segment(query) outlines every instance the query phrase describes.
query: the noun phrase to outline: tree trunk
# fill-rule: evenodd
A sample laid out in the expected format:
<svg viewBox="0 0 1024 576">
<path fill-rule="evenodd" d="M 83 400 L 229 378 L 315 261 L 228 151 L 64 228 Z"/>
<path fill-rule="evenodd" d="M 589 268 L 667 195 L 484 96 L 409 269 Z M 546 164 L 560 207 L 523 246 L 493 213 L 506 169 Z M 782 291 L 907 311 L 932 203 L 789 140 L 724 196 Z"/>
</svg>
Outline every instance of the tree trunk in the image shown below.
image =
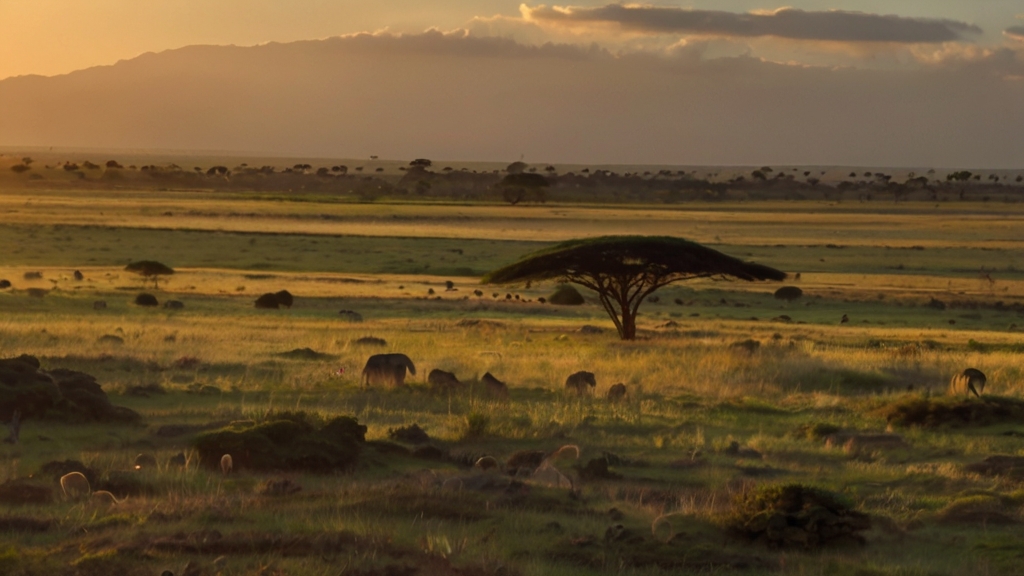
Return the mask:
<svg viewBox="0 0 1024 576">
<path fill-rule="evenodd" d="M 628 308 L 622 310 L 621 321 L 621 328 L 619 332 L 620 338 L 623 340 L 634 340 L 636 336 L 636 315 L 632 313 Z"/>
</svg>

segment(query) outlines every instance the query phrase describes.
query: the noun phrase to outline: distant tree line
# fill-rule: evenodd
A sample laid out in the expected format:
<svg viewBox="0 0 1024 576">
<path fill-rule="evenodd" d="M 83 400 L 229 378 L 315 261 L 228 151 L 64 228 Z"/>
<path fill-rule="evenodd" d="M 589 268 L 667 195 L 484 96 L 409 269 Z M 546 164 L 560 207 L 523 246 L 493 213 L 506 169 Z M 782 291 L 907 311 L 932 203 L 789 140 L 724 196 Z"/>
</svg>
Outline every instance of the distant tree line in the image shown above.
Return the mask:
<svg viewBox="0 0 1024 576">
<path fill-rule="evenodd" d="M 503 203 L 516 206 L 550 202 L 653 203 L 671 204 L 698 201 L 721 201 L 822 199 L 832 201 L 1024 201 L 1024 175 L 986 174 L 958 171 L 902 174 L 899 178 L 883 172 L 850 172 L 839 179 L 834 172 L 765 166 L 726 178 L 715 172 L 700 174 L 693 170 L 645 170 L 616 172 L 611 170 L 583 168 L 576 171 L 561 171 L 553 165 L 531 166 L 519 160 L 502 169 L 476 170 L 438 166 L 427 158 L 418 158 L 405 165 L 386 170 L 379 162 L 351 167 L 341 164 L 317 166 L 302 162 L 287 166 L 211 165 L 186 169 L 174 164 L 124 165 L 113 158 L 100 164 L 89 160 L 66 161 L 41 168 L 27 156 L 8 167 L 21 181 L 54 187 L 99 188 L 112 186 L 142 189 L 207 189 L 217 191 L 260 191 L 287 194 L 311 194 L 344 197 L 363 202 L 392 198 L 435 199 Z"/>
</svg>

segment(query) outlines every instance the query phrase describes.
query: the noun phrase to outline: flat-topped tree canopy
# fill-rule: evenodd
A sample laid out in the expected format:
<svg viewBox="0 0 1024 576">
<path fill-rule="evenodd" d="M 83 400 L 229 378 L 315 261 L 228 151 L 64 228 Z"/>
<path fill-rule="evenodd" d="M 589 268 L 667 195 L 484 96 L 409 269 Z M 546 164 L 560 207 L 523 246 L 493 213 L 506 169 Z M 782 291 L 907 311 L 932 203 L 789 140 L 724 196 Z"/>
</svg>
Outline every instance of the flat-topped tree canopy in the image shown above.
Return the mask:
<svg viewBox="0 0 1024 576">
<path fill-rule="evenodd" d="M 170 275 L 174 274 L 174 270 L 168 266 L 156 261 L 143 260 L 130 263 L 125 267 L 126 271 L 142 275 L 145 279 L 152 278 L 156 287 L 160 275 Z"/>
<path fill-rule="evenodd" d="M 493 271 L 483 278 L 482 283 L 500 284 L 531 280 L 561 279 L 581 285 L 596 292 L 602 304 L 611 317 L 623 339 L 634 339 L 637 309 L 644 299 L 659 288 L 674 282 L 700 278 L 735 278 L 749 281 L 786 279 L 786 273 L 770 267 L 740 260 L 694 242 L 680 238 L 663 236 L 605 236 L 596 238 L 571 240 L 526 256 L 518 262 Z"/>
</svg>

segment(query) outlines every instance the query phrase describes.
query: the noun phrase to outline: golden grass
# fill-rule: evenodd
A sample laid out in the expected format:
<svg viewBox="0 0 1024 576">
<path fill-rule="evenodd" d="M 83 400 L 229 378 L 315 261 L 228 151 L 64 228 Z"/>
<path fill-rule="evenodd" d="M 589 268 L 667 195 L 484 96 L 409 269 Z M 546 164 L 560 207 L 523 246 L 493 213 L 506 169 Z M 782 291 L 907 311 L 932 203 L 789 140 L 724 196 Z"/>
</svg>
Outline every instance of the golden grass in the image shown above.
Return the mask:
<svg viewBox="0 0 1024 576">
<path fill-rule="evenodd" d="M 1019 514 L 1019 481 L 965 473 L 963 466 L 992 454 L 1024 454 L 1011 424 L 985 429 L 898 430 L 911 448 L 851 455 L 798 432 L 822 423 L 860 432 L 884 432 L 883 408 L 905 397 L 945 394 L 950 376 L 970 365 L 988 374 L 987 394 L 1024 396 L 1020 332 L 1008 330 L 1017 313 L 992 309 L 994 301 L 1017 302 L 1024 289 L 1006 262 L 977 260 L 981 247 L 1019 247 L 1010 232 L 1017 214 L 993 221 L 988 206 L 971 206 L 964 227 L 953 213 L 896 207 L 888 214 L 867 214 L 845 204 L 823 212 L 815 205 L 768 205 L 763 213 L 741 206 L 688 210 L 341 205 L 266 202 L 170 193 L 130 205 L 113 193 L 91 205 L 59 192 L 50 196 L 2 198 L 16 224 L 46 223 L 46 211 L 71 225 L 101 220 L 94 209 L 110 210 L 111 222 L 134 226 L 192 225 L 191 217 L 164 217 L 162 211 L 206 210 L 196 226 L 214 226 L 217 218 L 248 232 L 276 229 L 309 234 L 335 234 L 351 225 L 369 233 L 496 238 L 519 238 L 533 231 L 546 239 L 638 229 L 752 244 L 767 255 L 776 240 L 823 244 L 836 241 L 829 228 L 842 228 L 843 244 L 943 246 L 967 249 L 953 267 L 933 265 L 920 276 L 881 265 L 870 250 L 848 257 L 869 272 L 846 271 L 834 261 L 843 250 L 827 249 L 793 258 L 803 266 L 827 259 L 801 275 L 806 297 L 788 305 L 771 298 L 772 285 L 699 282 L 668 288 L 641 308 L 641 341 L 621 342 L 598 305 L 564 308 L 538 304 L 554 286 L 482 287 L 484 297 L 475 297 L 475 277 L 439 274 L 373 274 L 352 271 L 227 269 L 219 264 L 181 268 L 155 291 L 114 262 L 81 268 L 87 281 L 74 282 L 71 267 L 0 264 L 0 276 L 15 280 L 15 289 L 0 293 L 0 347 L 5 357 L 25 353 L 41 356 L 45 367 L 69 367 L 95 374 L 116 403 L 141 411 L 147 424 L 137 429 L 27 422 L 20 446 L 0 445 L 0 479 L 27 476 L 48 460 L 78 459 L 104 472 L 128 469 L 138 452 L 155 454 L 159 466 L 144 478 L 153 491 L 108 508 L 63 502 L 19 513 L 56 518 L 58 533 L 12 536 L 23 552 L 0 552 L 0 567 L 77 565 L 115 572 L 182 560 L 183 554 L 124 556 L 110 542 L 216 530 L 228 539 L 237 534 L 321 535 L 345 530 L 366 539 L 361 548 L 325 559 L 263 551 L 255 556 L 229 553 L 216 570 L 236 574 L 334 574 L 340 567 L 379 568 L 397 545 L 414 561 L 438 560 L 524 574 L 661 573 L 656 568 L 621 565 L 602 534 L 616 523 L 663 543 L 674 533 L 686 536 L 675 555 L 713 548 L 742 556 L 749 549 L 724 541 L 713 523 L 729 510 L 732 497 L 751 485 L 779 481 L 811 483 L 844 493 L 862 509 L 894 522 L 896 532 L 877 530 L 863 549 L 810 553 L 755 550 L 793 573 L 870 574 L 955 573 L 991 566 L 991 573 L 1013 574 L 1002 553 L 984 548 L 988 539 L 1011 536 L 1017 528 L 930 526 L 937 512 L 979 490 L 991 490 Z M 189 440 L 155 437 L 159 425 L 266 418 L 277 409 L 355 415 L 373 440 L 388 439 L 388 429 L 416 422 L 459 455 L 504 458 L 516 450 L 579 444 L 582 464 L 608 451 L 631 462 L 612 467 L 622 480 L 581 482 L 573 495 L 532 484 L 524 496 L 440 489 L 444 479 L 474 473 L 453 463 L 394 458 L 368 452 L 354 475 L 281 474 L 304 487 L 298 495 L 274 500 L 255 493 L 265 477 L 243 471 L 229 478 L 193 465 L 183 471 L 167 463 Z M 363 390 L 357 380 L 368 355 L 382 351 L 405 352 L 418 366 L 405 391 Z M 472 391 L 441 398 L 425 392 L 426 375 L 433 367 L 455 372 L 465 382 L 491 372 L 511 386 L 510 401 L 493 401 Z M 566 376 L 583 368 L 598 375 L 597 398 L 575 398 L 562 390 Z M 286 288 L 297 297 L 291 310 L 255 310 L 256 295 Z M 182 311 L 138 308 L 130 302 L 141 290 L 186 302 Z M 979 310 L 926 308 L 930 297 L 979 302 Z M 600 397 L 617 381 L 631 388 L 628 402 L 611 406 Z M 1003 267 L 994 288 L 961 263 Z M 333 358 L 308 362 L 279 354 L 306 346 Z M 168 392 L 147 398 L 127 395 L 131 387 L 157 384 Z M 593 563 L 585 565 L 553 554 L 580 548 Z M 761 458 L 730 456 L 731 442 L 760 451 Z M 372 335 L 388 341 L 383 348 L 356 345 L 355 339 Z M 482 434 L 465 437 L 469 415 L 484 423 Z M 340 309 L 357 310 L 366 320 L 353 324 L 337 315 Z M 41 299 L 25 294 L 29 287 L 54 289 Z M 602 334 L 579 333 L 583 324 L 603 327 Z M 966 560 L 950 538 L 975 551 Z M 733 345 L 751 339 L 760 343 L 755 351 Z M 26 271 L 42 271 L 42 280 L 23 280 Z M 312 224 L 320 212 L 341 219 Z M 904 530 L 914 530 L 903 545 L 893 540 Z M 918 249 L 898 254 L 910 266 Z M 445 292 L 444 281 L 453 279 L 459 291 Z M 91 309 L 97 299 L 108 301 L 107 310 Z M 121 344 L 99 341 L 109 335 L 123 339 Z"/>
</svg>

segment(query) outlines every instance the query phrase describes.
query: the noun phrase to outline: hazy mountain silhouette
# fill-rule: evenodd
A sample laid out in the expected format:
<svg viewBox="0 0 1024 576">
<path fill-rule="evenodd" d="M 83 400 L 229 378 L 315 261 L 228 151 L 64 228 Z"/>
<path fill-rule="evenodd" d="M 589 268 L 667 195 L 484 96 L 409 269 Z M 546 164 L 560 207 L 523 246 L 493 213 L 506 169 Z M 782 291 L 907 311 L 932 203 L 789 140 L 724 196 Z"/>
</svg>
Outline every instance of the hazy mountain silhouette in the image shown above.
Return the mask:
<svg viewBox="0 0 1024 576">
<path fill-rule="evenodd" d="M 523 152 L 536 161 L 623 162 L 698 164 L 804 163 L 809 164 L 1017 166 L 1024 154 L 1024 80 L 1022 61 L 1000 53 L 974 62 L 904 71 L 809 68 L 768 63 L 746 57 L 703 61 L 698 53 L 681 51 L 670 57 L 647 55 L 614 56 L 600 49 L 549 45 L 531 48 L 509 40 L 432 32 L 410 36 L 366 35 L 254 47 L 191 46 L 54 77 L 25 76 L 0 80 L 0 145 L 164 149 L 237 150 L 324 157 L 361 157 L 372 153 L 391 158 L 433 157 L 472 160 L 518 159 Z"/>
</svg>

